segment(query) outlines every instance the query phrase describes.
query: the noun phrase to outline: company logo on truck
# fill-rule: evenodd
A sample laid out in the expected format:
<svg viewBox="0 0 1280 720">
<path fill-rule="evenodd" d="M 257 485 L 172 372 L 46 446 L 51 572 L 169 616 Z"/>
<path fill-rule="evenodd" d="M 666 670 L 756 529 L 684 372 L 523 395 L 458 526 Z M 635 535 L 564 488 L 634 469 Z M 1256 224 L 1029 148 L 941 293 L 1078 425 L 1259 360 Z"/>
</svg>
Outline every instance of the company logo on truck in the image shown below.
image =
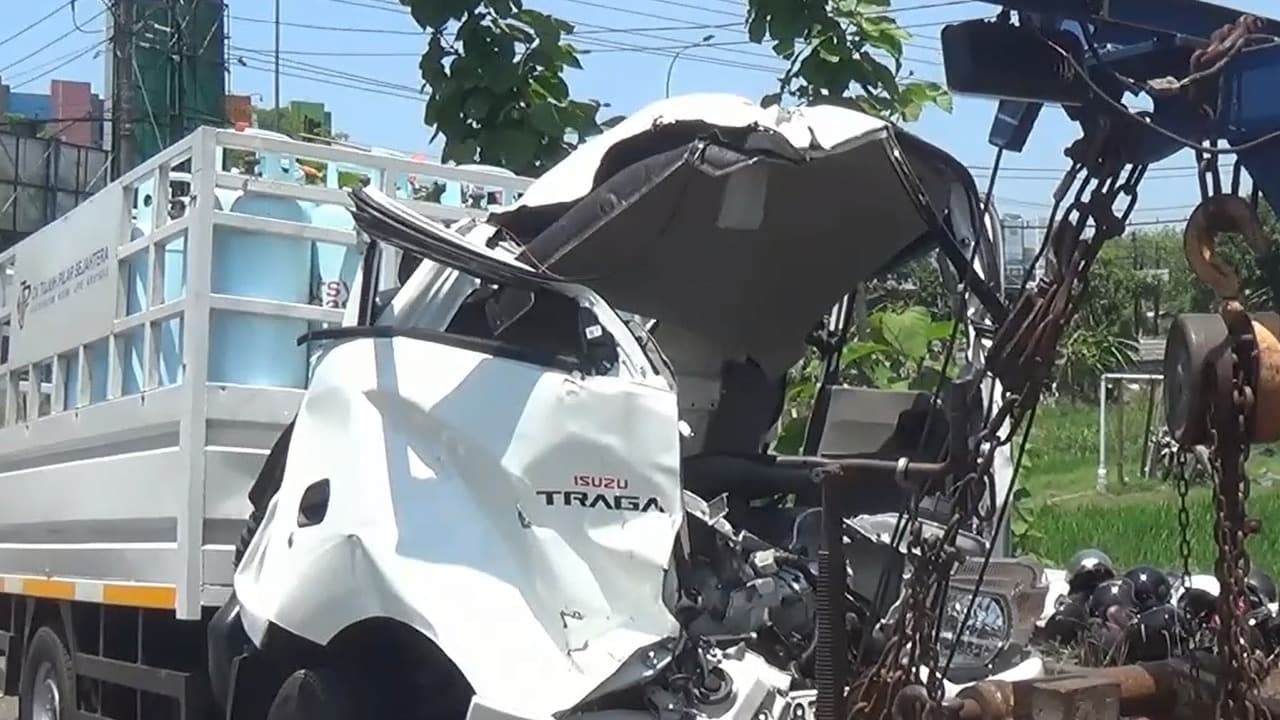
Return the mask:
<svg viewBox="0 0 1280 720">
<path fill-rule="evenodd" d="M 59 271 L 37 282 L 22 281 L 17 307 L 17 318 L 19 330 L 24 327 L 28 314 L 33 314 L 64 300 L 109 277 L 110 273 L 108 247 L 102 246 L 60 269 Z"/>
</svg>

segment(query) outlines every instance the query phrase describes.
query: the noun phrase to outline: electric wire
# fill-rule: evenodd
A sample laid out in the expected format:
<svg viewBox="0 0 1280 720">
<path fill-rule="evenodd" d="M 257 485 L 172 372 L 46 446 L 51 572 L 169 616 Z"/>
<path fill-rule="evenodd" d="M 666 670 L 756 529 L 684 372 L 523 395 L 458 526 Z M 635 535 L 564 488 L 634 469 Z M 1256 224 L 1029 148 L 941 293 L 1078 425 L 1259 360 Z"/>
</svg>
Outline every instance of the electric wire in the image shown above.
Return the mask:
<svg viewBox="0 0 1280 720">
<path fill-rule="evenodd" d="M 100 30 L 87 30 L 81 27 L 77 18 L 76 7 L 76 0 L 69 0 L 70 11 L 72 23 L 76 30 L 84 34 L 97 34 Z M 110 0 L 103 0 L 104 3 Z"/>
<path fill-rule="evenodd" d="M 960 639 L 970 619 L 993 556 L 996 543 L 990 541 L 986 550 L 965 612 L 954 633 L 954 638 L 941 674 L 945 678 L 950 670 L 960 645 Z M 1026 420 L 1010 480 L 998 511 L 995 524 L 996 529 L 1003 526 L 1023 464 L 1030 435 L 1038 409 L 1038 403 L 1031 408 Z"/>
<path fill-rule="evenodd" d="M 618 28 L 564 19 L 576 27 L 585 27 L 589 30 L 576 30 L 566 38 L 574 45 L 585 45 L 597 52 L 633 52 L 670 57 L 677 51 L 687 51 L 693 46 L 767 60 L 781 60 L 777 55 L 740 49 L 744 45 L 758 45 L 749 40 L 702 43 L 695 44 L 679 38 L 652 34 L 649 30 L 669 30 L 704 29 L 732 27 L 737 24 L 674 26 L 659 28 Z M 778 74 L 786 71 L 784 67 L 766 67 L 760 64 L 736 63 L 730 60 L 685 52 L 680 55 L 686 60 L 725 67 L 735 67 Z M 317 56 L 354 57 L 401 56 L 408 57 L 417 53 L 326 51 L 293 51 L 294 55 L 307 54 Z M 585 34 L 622 34 L 630 36 L 639 36 L 670 43 L 670 46 L 647 46 L 610 39 L 584 38 Z M 940 67 L 940 62 L 926 58 L 902 57 L 901 62 Z M 936 52 L 935 48 L 907 41 L 906 46 Z M 306 24 L 295 24 L 299 26 L 327 30 L 343 30 L 332 26 L 314 26 Z M 370 28 L 363 28 L 359 31 L 380 33 L 393 31 Z M 422 32 L 394 31 L 398 34 L 422 36 Z M 257 22 L 261 20 L 252 18 L 237 18 Z M 661 16 L 671 22 L 678 19 Z M 337 2 L 347 2 L 350 0 L 331 0 Z"/>
<path fill-rule="evenodd" d="M 68 0 L 61 5 L 55 8 L 47 14 L 39 18 L 13 33 L 0 39 L 0 47 L 19 37 L 55 16 L 64 9 L 73 4 L 72 0 Z"/>
<path fill-rule="evenodd" d="M 280 24 L 287 27 L 332 32 L 403 36 L 424 38 L 428 35 L 423 30 L 402 30 L 386 28 L 362 27 L 348 27 L 286 21 L 281 20 Z M 600 30 L 575 30 L 570 36 L 602 34 L 615 34 L 628 35 L 640 32 L 696 30 L 715 30 L 739 27 L 742 23 L 733 23 L 703 24 L 694 26 L 684 25 L 670 25 L 624 28 L 607 28 Z M 275 21 L 271 19 L 231 15 L 231 20 L 256 24 L 273 25 Z M 572 24 L 579 24 L 566 20 Z"/>
<path fill-rule="evenodd" d="M 76 33 L 76 28 L 74 27 L 24 56 L 0 68 L 0 74 L 1 74 L 15 67 L 49 49 L 58 43 Z M 88 20 L 93 21 L 107 12 L 105 7 Z"/>
<path fill-rule="evenodd" d="M 416 58 L 421 57 L 422 53 L 414 51 L 337 51 L 281 50 L 280 55 L 285 56 L 310 57 L 393 57 Z M 592 48 L 579 49 L 579 54 L 596 54 L 604 52 L 638 52 L 638 50 L 624 47 L 608 48 L 604 47 Z M 686 43 L 663 46 L 645 46 L 645 50 L 658 51 L 674 51 L 686 49 L 690 46 Z M 251 48 L 241 48 L 242 52 L 263 53 L 275 53 L 274 49 Z M 713 48 L 723 45 L 739 45 L 738 40 L 724 43 L 705 43 L 698 46 Z"/>
<path fill-rule="evenodd" d="M 882 15 L 971 4 L 976 4 L 983 0 L 935 0 L 937 1 L 914 5 L 888 8 L 881 10 L 873 10 L 867 15 Z M 706 10 L 702 7 L 678 0 L 646 0 L 656 3 L 701 10 Z M 747 3 L 734 0 L 714 0 L 720 3 L 740 8 L 740 12 L 732 13 L 733 17 L 741 17 L 747 9 Z M 366 4 L 370 2 L 403 9 L 404 5 L 396 0 L 365 0 L 361 5 Z M 345 4 L 352 4 L 356 0 L 331 0 Z"/>
<path fill-rule="evenodd" d="M 296 71 L 309 71 L 326 77 L 349 81 L 367 83 L 376 87 L 393 91 L 421 95 L 420 89 L 416 87 L 387 81 L 341 70 L 337 68 L 281 58 L 281 65 Z M 230 50 L 240 53 L 246 52 L 262 57 L 256 58 L 247 58 L 266 62 L 271 59 L 271 52 L 254 50 L 231 45 Z"/>
<path fill-rule="evenodd" d="M 42 64 L 18 73 L 16 77 L 5 77 L 11 91 L 16 90 L 38 80 L 48 76 L 92 51 L 97 50 L 105 46 L 109 42 L 106 40 L 99 40 L 89 45 L 54 58 Z"/>
<path fill-rule="evenodd" d="M 353 82 L 346 82 L 332 78 L 319 77 L 313 74 L 308 74 L 286 70 L 280 70 L 281 76 L 355 90 L 366 93 L 385 97 L 424 102 L 426 97 L 419 94 L 412 94 L 392 91 L 387 89 L 371 87 Z M 264 61 L 260 61 L 254 58 L 246 58 L 241 66 L 246 69 L 269 74 L 274 74 L 274 68 Z M 259 61 L 263 65 L 258 65 Z"/>
</svg>

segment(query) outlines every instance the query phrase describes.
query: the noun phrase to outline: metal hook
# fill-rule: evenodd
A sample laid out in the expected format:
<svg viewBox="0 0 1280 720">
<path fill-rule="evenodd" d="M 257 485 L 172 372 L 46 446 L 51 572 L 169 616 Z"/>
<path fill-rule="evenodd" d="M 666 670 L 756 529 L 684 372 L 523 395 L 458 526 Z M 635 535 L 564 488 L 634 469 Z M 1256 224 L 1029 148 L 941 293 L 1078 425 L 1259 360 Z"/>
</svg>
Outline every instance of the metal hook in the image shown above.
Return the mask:
<svg viewBox="0 0 1280 720">
<path fill-rule="evenodd" d="M 1226 266 L 1216 254 L 1218 235 L 1222 233 L 1239 233 L 1255 254 L 1261 256 L 1271 249 L 1271 239 L 1266 235 L 1260 220 L 1248 201 L 1236 195 L 1219 194 L 1208 198 L 1199 204 L 1188 219 L 1184 234 L 1184 251 L 1191 269 L 1222 301 L 1238 304 L 1241 292 L 1240 280 L 1234 269 Z"/>
</svg>

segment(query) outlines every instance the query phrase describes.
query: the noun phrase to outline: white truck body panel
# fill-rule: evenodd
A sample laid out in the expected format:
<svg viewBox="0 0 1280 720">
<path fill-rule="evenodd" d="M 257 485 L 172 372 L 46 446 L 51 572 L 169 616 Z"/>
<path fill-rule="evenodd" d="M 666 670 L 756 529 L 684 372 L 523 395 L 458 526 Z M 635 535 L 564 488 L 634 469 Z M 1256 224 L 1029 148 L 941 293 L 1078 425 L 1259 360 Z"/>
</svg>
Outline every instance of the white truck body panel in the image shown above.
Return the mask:
<svg viewBox="0 0 1280 720">
<path fill-rule="evenodd" d="M 335 186 L 339 170 L 356 172 L 430 216 L 444 221 L 483 216 L 483 210 L 412 201 L 408 178 L 474 184 L 515 194 L 529 184 L 522 178 L 227 130 L 201 129 L 107 187 L 74 211 L 0 255 L 0 319 L 6 350 L 0 361 L 0 485 L 11 500 L 0 505 L 0 574 L 8 591 L 64 582 L 77 597 L 100 598 L 103 584 L 144 584 L 168 591 L 179 618 L 198 618 L 201 605 L 219 604 L 231 587 L 232 549 L 249 507 L 245 495 L 272 441 L 297 410 L 308 371 L 305 348 L 290 349 L 300 329 L 341 323 L 345 298 L 326 295 L 315 280 L 333 280 L 339 266 L 347 284 L 358 250 L 345 192 Z M 237 234 L 256 238 L 279 253 L 312 254 L 311 267 L 277 267 L 278 278 L 265 275 L 221 243 Z M 284 382 L 230 383 L 219 378 L 243 360 L 269 370 L 281 356 L 292 362 Z M 328 186 L 303 185 L 295 162 L 302 157 L 328 166 Z M 228 172 L 229 152 L 260 157 L 266 178 Z M 270 217 L 274 198 L 308 213 L 288 220 Z M 265 328 L 275 333 L 266 352 L 242 341 Z M 272 297 L 277 278 L 280 286 L 301 286 L 306 294 L 284 300 Z M 169 198 L 171 184 L 190 187 L 191 198 Z M 172 214 L 152 210 L 169 206 L 172 199 L 182 207 Z M 226 287 L 259 284 L 243 294 Z M 316 260 L 327 251 L 328 266 Z"/>
</svg>

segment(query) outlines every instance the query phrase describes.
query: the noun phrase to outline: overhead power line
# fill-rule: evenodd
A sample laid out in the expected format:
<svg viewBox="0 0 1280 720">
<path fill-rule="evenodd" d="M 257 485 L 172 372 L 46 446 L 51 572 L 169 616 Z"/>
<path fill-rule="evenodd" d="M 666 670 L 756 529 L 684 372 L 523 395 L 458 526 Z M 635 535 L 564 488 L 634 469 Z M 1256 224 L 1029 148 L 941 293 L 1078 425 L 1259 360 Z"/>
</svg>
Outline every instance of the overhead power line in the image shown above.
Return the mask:
<svg viewBox="0 0 1280 720">
<path fill-rule="evenodd" d="M 284 21 L 280 21 L 282 26 L 321 31 L 382 35 L 392 35 L 425 38 L 427 34 L 420 30 L 401 30 L 385 28 L 363 27 L 351 27 Z M 627 35 L 640 32 L 692 30 L 713 30 L 737 27 L 741 23 L 722 23 L 693 26 L 680 25 L 676 26 L 669 25 L 625 28 L 605 28 L 597 30 L 575 30 L 570 37 L 601 34 L 606 35 L 618 34 Z M 275 20 L 232 15 L 229 18 L 234 21 L 273 25 Z"/>
<path fill-rule="evenodd" d="M 418 88 L 398 83 L 389 82 L 381 79 L 349 72 L 344 70 L 316 64 L 282 58 L 281 65 L 295 70 L 314 73 L 322 76 L 344 80 L 365 83 L 385 89 L 400 92 L 421 95 Z M 274 51 L 263 51 L 231 45 L 230 50 L 237 53 L 247 53 L 260 56 L 249 58 L 240 57 L 240 61 L 255 60 L 268 63 Z"/>
<path fill-rule="evenodd" d="M 80 49 L 53 59 L 45 63 L 20 74 L 21 80 L 14 78 L 9 79 L 10 90 L 17 90 L 43 78 L 47 77 L 91 52 L 104 48 L 108 40 L 100 40 Z"/>
<path fill-rule="evenodd" d="M 341 87 L 380 96 L 409 100 L 421 103 L 427 99 L 423 96 L 392 91 L 388 89 L 358 84 L 354 82 L 348 83 L 336 79 L 286 70 L 280 70 L 281 76 L 320 83 L 331 86 Z M 245 59 L 242 68 L 271 74 L 275 72 L 273 66 L 268 63 L 254 59 Z"/>
<path fill-rule="evenodd" d="M 0 68 L 0 74 L 1 74 L 11 69 L 49 49 L 58 43 L 77 32 L 77 29 L 73 26 L 71 29 L 51 40 L 35 50 L 20 58 Z M 105 7 L 89 19 L 90 22 L 105 14 L 108 8 Z"/>
<path fill-rule="evenodd" d="M 682 31 L 695 28 L 733 27 L 737 23 L 726 23 L 721 26 L 692 24 L 645 28 L 616 28 L 588 23 L 575 23 L 566 17 L 566 21 L 589 29 L 578 30 L 569 38 L 581 48 L 582 54 L 624 52 L 632 52 L 669 58 L 682 51 L 681 57 L 687 61 L 716 66 L 764 72 L 775 75 L 785 71 L 781 64 L 755 63 L 727 58 L 702 55 L 688 52 L 690 44 L 679 38 L 647 34 L 652 30 Z M 292 60 L 281 60 L 292 71 L 284 75 L 323 83 L 332 80 L 363 84 L 354 89 L 408 99 L 419 100 L 424 98 L 419 89 L 333 68 Z M 344 57 L 416 57 L 418 52 L 334 50 L 300 51 L 281 52 L 285 56 Z M 421 31 L 377 28 L 347 28 L 306 23 L 281 22 L 286 25 L 324 31 L 349 31 L 412 36 L 423 36 Z M 267 68 L 250 65 L 248 61 L 265 62 L 275 51 L 232 46 L 232 50 L 262 57 L 240 59 L 240 65 L 256 71 L 267 71 Z M 667 46 L 637 44 L 600 36 L 614 34 L 638 35 L 665 42 Z M 329 0 L 341 4 L 356 5 L 383 4 L 401 14 L 407 10 L 394 0 Z M 776 55 L 738 50 L 724 51 L 767 60 L 781 61 Z M 712 50 L 753 43 L 748 40 L 719 43 L 707 43 L 707 47 Z M 267 23 L 275 21 L 232 15 L 233 20 Z M 917 58 L 904 58 L 905 62 L 938 65 L 936 61 Z M 655 17 L 670 22 L 685 22 L 680 19 L 660 15 Z M 364 87 L 365 82 L 375 87 Z"/>
<path fill-rule="evenodd" d="M 12 34 L 0 39 L 0 47 L 38 26 L 53 17 L 72 4 L 72 0 L 68 0 L 55 8 L 47 14 L 30 23 Z"/>
</svg>

